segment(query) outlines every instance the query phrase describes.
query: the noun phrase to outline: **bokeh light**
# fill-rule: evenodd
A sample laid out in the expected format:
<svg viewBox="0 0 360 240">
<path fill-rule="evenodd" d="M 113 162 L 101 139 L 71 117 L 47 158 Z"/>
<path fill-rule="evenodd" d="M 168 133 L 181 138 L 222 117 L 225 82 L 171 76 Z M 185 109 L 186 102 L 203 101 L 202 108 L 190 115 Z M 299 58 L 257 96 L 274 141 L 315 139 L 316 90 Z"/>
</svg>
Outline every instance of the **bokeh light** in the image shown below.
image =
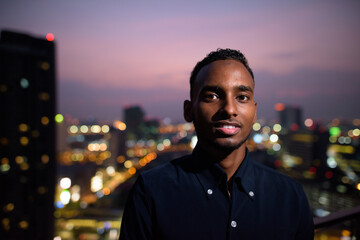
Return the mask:
<svg viewBox="0 0 360 240">
<path fill-rule="evenodd" d="M 47 33 L 46 36 L 46 40 L 52 42 L 50 41 L 54 41 L 55 37 L 54 38 L 54 34 L 50 33 Z"/>
</svg>

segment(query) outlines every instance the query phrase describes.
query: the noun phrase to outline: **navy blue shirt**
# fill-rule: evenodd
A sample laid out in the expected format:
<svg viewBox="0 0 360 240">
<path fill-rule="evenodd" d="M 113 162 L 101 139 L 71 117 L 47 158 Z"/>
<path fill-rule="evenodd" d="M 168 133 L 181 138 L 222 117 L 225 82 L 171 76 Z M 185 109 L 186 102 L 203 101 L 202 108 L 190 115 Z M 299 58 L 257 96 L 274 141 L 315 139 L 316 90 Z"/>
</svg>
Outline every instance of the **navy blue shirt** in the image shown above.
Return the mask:
<svg viewBox="0 0 360 240">
<path fill-rule="evenodd" d="M 232 179 L 231 197 L 229 197 L 226 174 L 217 163 L 210 163 L 198 156 L 195 151 L 192 155 L 180 158 L 158 167 L 144 172 L 140 174 L 130 194 L 125 208 L 121 226 L 120 239 L 164 239 L 175 240 L 194 239 L 219 240 L 242 239 L 246 240 L 259 239 L 289 240 L 293 239 L 304 240 L 312 240 L 314 236 L 312 215 L 306 197 L 300 184 L 292 179 L 284 175 L 251 160 L 250 154 L 247 154 L 244 160 Z"/>
</svg>

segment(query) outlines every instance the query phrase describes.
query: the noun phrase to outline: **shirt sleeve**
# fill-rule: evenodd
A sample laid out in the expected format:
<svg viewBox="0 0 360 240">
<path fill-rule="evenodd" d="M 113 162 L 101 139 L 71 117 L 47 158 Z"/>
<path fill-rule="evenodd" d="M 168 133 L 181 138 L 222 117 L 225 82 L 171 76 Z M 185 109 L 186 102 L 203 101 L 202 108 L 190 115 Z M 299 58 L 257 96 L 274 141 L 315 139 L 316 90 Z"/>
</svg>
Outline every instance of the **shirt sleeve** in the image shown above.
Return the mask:
<svg viewBox="0 0 360 240">
<path fill-rule="evenodd" d="M 131 191 L 127 200 L 122 219 L 121 226 L 120 235 L 119 240 L 144 240 L 153 239 L 152 228 L 151 206 L 151 202 L 149 197 L 146 191 L 143 178 L 140 174 L 133 187 Z"/>
<path fill-rule="evenodd" d="M 313 217 L 306 195 L 301 186 L 301 204 L 300 211 L 301 215 L 299 223 L 298 231 L 295 239 L 298 240 L 313 240 L 314 238 L 314 228 Z"/>
</svg>

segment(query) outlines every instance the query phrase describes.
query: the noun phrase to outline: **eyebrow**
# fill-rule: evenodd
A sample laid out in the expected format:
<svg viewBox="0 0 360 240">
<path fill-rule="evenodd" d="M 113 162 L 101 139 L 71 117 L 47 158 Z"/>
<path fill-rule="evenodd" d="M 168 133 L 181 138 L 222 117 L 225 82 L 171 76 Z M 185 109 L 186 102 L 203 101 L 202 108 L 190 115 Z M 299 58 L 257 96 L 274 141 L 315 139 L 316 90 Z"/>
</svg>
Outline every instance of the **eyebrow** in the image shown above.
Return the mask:
<svg viewBox="0 0 360 240">
<path fill-rule="evenodd" d="M 253 88 L 249 87 L 250 86 L 241 85 L 239 87 L 238 85 L 238 90 L 243 91 L 247 91 L 253 93 Z"/>
<path fill-rule="evenodd" d="M 221 87 L 217 86 L 205 86 L 201 89 L 200 93 L 206 92 L 207 91 L 216 92 L 223 91 Z M 242 85 L 238 86 L 237 85 L 237 90 L 242 91 L 249 92 L 253 93 L 253 89 L 249 86 Z"/>
</svg>

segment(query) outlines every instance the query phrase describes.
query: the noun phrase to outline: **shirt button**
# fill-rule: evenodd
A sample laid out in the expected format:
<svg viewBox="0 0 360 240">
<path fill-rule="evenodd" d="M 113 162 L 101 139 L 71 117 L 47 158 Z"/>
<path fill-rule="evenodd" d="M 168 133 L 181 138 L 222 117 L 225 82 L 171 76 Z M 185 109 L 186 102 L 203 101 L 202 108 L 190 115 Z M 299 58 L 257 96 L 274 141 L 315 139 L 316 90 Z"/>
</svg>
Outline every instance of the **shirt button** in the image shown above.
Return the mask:
<svg viewBox="0 0 360 240">
<path fill-rule="evenodd" d="M 250 191 L 249 194 L 250 197 L 254 197 L 254 192 L 252 191 Z"/>
<path fill-rule="evenodd" d="M 208 189 L 207 191 L 208 195 L 212 195 L 213 194 L 213 190 L 212 189 Z"/>
<path fill-rule="evenodd" d="M 237 222 L 235 221 L 231 221 L 231 226 L 234 228 L 236 228 L 237 224 Z"/>
</svg>

